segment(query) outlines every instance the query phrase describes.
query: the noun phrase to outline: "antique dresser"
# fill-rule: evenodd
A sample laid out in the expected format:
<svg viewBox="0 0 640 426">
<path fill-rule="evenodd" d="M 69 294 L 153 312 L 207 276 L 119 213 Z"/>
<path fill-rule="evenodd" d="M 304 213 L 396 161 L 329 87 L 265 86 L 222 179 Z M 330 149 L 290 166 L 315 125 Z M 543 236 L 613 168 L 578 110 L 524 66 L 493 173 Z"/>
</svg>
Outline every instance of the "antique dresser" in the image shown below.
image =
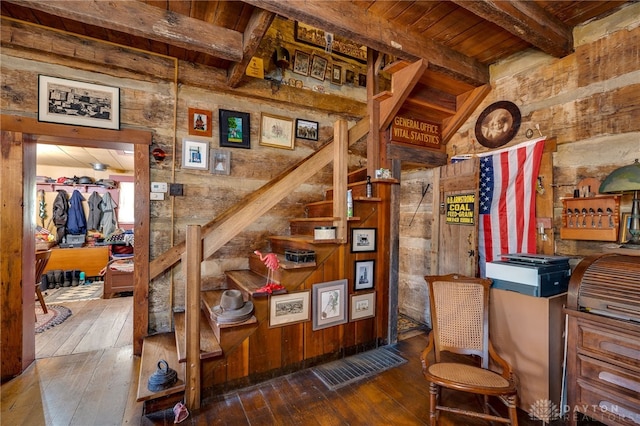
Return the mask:
<svg viewBox="0 0 640 426">
<path fill-rule="evenodd" d="M 568 323 L 567 350 L 567 394 L 566 417 L 571 425 L 587 416 L 608 425 L 640 425 L 640 257 L 616 254 L 605 254 L 587 257 L 577 265 L 570 280 L 566 310 Z"/>
</svg>

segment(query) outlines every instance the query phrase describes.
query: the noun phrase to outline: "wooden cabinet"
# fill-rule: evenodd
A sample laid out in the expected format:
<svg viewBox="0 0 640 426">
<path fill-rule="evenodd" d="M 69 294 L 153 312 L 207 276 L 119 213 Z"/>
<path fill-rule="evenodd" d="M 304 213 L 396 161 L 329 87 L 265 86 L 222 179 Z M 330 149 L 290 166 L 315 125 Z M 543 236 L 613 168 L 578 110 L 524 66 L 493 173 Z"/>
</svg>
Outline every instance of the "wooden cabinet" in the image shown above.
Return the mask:
<svg viewBox="0 0 640 426">
<path fill-rule="evenodd" d="M 79 270 L 85 272 L 86 277 L 92 277 L 99 276 L 101 271 L 107 264 L 109 260 L 109 248 L 106 246 L 96 246 L 94 247 L 62 248 L 57 247 L 51 249 L 52 253 L 45 269 L 45 271 L 60 269 L 61 270 Z"/>
<path fill-rule="evenodd" d="M 536 297 L 499 289 L 491 289 L 490 300 L 490 338 L 498 353 L 512 365 L 518 390 L 518 407 L 529 413 L 533 404 L 550 400 L 557 406 L 560 406 L 562 382 L 564 316 L 562 311 L 566 298 L 566 292 L 550 297 Z"/>
<path fill-rule="evenodd" d="M 619 225 L 620 208 L 620 195 L 601 195 L 594 197 L 570 198 L 562 199 L 563 206 L 562 221 L 560 232 L 561 239 L 608 241 L 617 241 Z"/>
</svg>

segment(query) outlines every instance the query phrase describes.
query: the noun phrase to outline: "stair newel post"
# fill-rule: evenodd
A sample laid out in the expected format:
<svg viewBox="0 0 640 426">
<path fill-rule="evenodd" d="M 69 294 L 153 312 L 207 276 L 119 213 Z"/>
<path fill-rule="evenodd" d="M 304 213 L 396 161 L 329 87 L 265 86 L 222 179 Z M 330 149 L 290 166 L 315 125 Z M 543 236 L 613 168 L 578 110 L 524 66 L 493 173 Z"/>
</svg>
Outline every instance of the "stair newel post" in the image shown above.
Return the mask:
<svg viewBox="0 0 640 426">
<path fill-rule="evenodd" d="M 200 369 L 200 300 L 202 249 L 201 226 L 197 225 L 188 225 L 186 235 L 186 290 L 185 299 L 186 351 L 185 392 L 185 404 L 188 409 L 200 409 L 201 378 Z"/>
<path fill-rule="evenodd" d="M 347 240 L 347 210 L 346 206 L 347 198 L 348 156 L 349 137 L 347 123 L 345 120 L 337 120 L 334 124 L 334 148 L 333 171 L 333 207 L 334 225 L 336 228 L 336 239 L 346 243 Z"/>
</svg>

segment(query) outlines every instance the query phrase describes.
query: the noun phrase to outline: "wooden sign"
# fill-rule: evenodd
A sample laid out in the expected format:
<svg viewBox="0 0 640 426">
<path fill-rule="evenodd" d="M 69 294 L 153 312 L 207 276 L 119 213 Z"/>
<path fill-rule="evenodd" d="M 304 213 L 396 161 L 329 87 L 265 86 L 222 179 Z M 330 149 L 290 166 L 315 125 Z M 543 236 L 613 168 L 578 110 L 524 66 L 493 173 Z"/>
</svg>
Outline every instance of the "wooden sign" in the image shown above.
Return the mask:
<svg viewBox="0 0 640 426">
<path fill-rule="evenodd" d="M 393 141 L 437 149 L 440 149 L 441 143 L 441 124 L 433 123 L 418 119 L 399 116 L 395 116 L 391 126 L 391 140 Z"/>
<path fill-rule="evenodd" d="M 475 194 L 462 194 L 458 195 L 450 195 L 446 197 L 446 223 L 451 224 L 470 225 L 474 225 L 475 221 L 475 213 L 474 209 L 475 199 Z"/>
</svg>

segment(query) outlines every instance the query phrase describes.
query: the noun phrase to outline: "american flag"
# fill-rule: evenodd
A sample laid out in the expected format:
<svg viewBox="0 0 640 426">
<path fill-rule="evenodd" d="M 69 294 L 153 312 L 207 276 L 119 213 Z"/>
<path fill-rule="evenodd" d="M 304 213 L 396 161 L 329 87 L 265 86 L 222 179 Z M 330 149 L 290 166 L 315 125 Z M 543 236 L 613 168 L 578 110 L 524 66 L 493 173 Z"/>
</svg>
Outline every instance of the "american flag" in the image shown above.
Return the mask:
<svg viewBox="0 0 640 426">
<path fill-rule="evenodd" d="M 536 253 L 535 198 L 537 178 L 544 145 L 544 138 L 539 138 L 511 147 L 478 155 L 480 160 L 479 217 L 479 260 L 481 277 L 486 277 L 485 264 L 499 258 L 501 254 L 514 253 Z"/>
</svg>

